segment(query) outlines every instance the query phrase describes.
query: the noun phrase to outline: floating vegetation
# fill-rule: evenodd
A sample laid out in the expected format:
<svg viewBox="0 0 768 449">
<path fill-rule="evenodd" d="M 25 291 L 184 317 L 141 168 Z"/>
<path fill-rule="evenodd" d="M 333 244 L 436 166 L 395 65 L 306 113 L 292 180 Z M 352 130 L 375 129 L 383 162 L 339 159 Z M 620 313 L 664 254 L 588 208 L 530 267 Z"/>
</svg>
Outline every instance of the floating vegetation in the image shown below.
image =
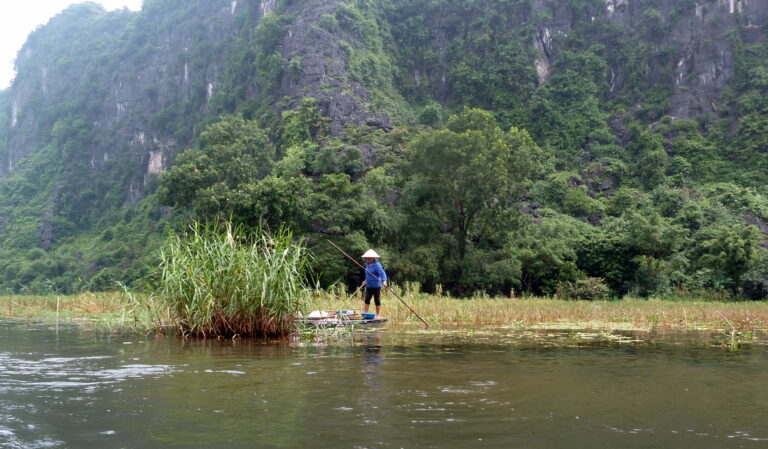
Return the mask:
<svg viewBox="0 0 768 449">
<path fill-rule="evenodd" d="M 196 224 L 186 235 L 171 235 L 162 253 L 158 280 L 151 296 L 163 306 L 170 310 L 173 323 L 180 333 L 186 336 L 215 337 L 282 337 L 293 333 L 295 314 L 305 309 L 310 294 L 305 284 L 308 255 L 303 245 L 294 242 L 290 233 L 284 230 L 272 235 L 264 232 L 248 233 L 241 229 L 228 225 L 225 232 L 218 228 Z"/>
</svg>

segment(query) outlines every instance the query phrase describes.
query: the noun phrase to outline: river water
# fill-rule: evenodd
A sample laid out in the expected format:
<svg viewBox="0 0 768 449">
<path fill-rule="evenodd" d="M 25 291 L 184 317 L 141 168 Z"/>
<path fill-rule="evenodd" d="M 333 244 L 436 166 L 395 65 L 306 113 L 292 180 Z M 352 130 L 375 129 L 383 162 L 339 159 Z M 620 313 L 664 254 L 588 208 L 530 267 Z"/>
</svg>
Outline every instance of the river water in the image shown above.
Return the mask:
<svg viewBox="0 0 768 449">
<path fill-rule="evenodd" d="M 0 448 L 418 448 L 768 448 L 768 340 L 756 337 L 736 350 L 716 335 L 688 334 L 619 336 L 566 332 L 512 332 L 461 334 L 384 332 L 350 334 L 327 342 L 182 341 L 174 337 L 136 337 L 77 327 L 0 321 Z"/>
</svg>

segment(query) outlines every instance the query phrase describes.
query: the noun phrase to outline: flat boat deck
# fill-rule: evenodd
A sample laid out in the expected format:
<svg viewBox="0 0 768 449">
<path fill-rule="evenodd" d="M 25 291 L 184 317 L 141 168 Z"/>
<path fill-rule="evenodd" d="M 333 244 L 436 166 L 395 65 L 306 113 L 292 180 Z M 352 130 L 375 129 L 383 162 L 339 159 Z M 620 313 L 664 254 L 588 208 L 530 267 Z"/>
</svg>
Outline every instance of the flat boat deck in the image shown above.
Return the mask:
<svg viewBox="0 0 768 449">
<path fill-rule="evenodd" d="M 385 318 L 371 319 L 349 319 L 344 317 L 340 318 L 334 317 L 327 317 L 325 318 L 320 318 L 301 320 L 300 322 L 306 325 L 314 327 L 365 327 L 369 328 L 378 327 L 389 320 Z"/>
</svg>

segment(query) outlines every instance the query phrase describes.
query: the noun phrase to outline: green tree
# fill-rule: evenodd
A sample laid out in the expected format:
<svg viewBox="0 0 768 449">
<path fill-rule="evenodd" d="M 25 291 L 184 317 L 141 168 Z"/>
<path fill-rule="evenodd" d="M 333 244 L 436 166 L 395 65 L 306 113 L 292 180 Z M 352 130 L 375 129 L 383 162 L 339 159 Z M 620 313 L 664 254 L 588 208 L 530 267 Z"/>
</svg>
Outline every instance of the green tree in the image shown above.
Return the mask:
<svg viewBox="0 0 768 449">
<path fill-rule="evenodd" d="M 564 51 L 559 55 L 551 79 L 536 91 L 531 101 L 529 120 L 529 128 L 533 134 L 541 143 L 551 145 L 556 151 L 558 165 L 572 166 L 582 158 L 588 145 L 594 143 L 613 144 L 614 137 L 606 125 L 607 115 L 600 107 L 601 97 L 607 87 L 605 81 L 606 62 L 595 53 L 600 50 L 596 48 L 581 52 Z"/>
<path fill-rule="evenodd" d="M 674 223 L 672 219 L 663 217 L 651 208 L 638 211 L 630 210 L 620 217 L 607 217 L 599 231 L 591 234 L 579 243 L 578 258 L 579 267 L 592 276 L 602 277 L 613 290 L 620 293 L 626 293 L 631 290 L 637 290 L 638 274 L 645 275 L 648 267 L 646 262 L 654 260 L 661 261 L 671 257 L 686 245 L 686 231 L 679 225 Z M 643 286 L 640 291 L 646 291 Z"/>
<path fill-rule="evenodd" d="M 643 132 L 639 137 L 632 147 L 636 154 L 636 172 L 643 186 L 649 189 L 651 189 L 662 183 L 665 178 L 667 160 L 667 156 L 663 144 L 663 139 L 660 135 L 647 132 Z"/>
<path fill-rule="evenodd" d="M 304 97 L 294 109 L 289 110 L 282 112 L 282 121 L 280 131 L 280 146 L 283 148 L 288 148 L 292 146 L 299 145 L 309 142 L 316 143 L 324 138 L 328 133 L 327 118 L 323 117 L 317 108 L 317 99 L 310 97 Z"/>
<path fill-rule="evenodd" d="M 530 220 L 513 235 L 510 243 L 514 248 L 514 254 L 521 264 L 521 280 L 522 288 L 529 293 L 540 294 L 554 294 L 559 282 L 573 282 L 581 275 L 577 267 L 577 260 L 576 249 L 580 240 L 586 237 L 591 231 L 591 226 L 571 218 L 549 218 L 541 217 L 539 224 Z"/>
<path fill-rule="evenodd" d="M 716 276 L 721 277 L 728 286 L 732 288 L 740 281 L 742 275 L 752 269 L 759 256 L 758 250 L 759 234 L 755 226 L 725 226 L 716 231 L 711 237 L 702 243 L 701 247 L 704 252 L 698 262 L 704 267 L 713 270 Z"/>
<path fill-rule="evenodd" d="M 244 186 L 256 182 L 271 172 L 275 151 L 265 131 L 259 128 L 255 121 L 247 121 L 240 117 L 228 116 L 218 123 L 210 125 L 201 135 L 202 148 L 188 150 L 180 154 L 174 167 L 167 173 L 162 176 L 158 196 L 159 203 L 184 208 L 192 208 L 200 218 L 210 218 L 221 213 L 231 215 L 239 205 L 248 200 Z"/>
<path fill-rule="evenodd" d="M 518 201 L 522 185 L 540 170 L 544 159 L 542 152 L 525 131 L 513 128 L 506 132 L 500 129 L 491 113 L 477 109 L 465 108 L 461 114 L 450 118 L 446 130 L 427 132 L 417 137 L 412 144 L 411 160 L 408 168 L 409 178 L 406 189 L 408 207 L 405 211 L 435 235 L 444 233 L 450 238 L 443 240 L 447 245 L 448 268 L 460 294 L 465 292 L 467 284 L 464 274 L 467 270 L 465 261 L 473 243 L 489 239 L 513 212 L 513 207 Z"/>
</svg>

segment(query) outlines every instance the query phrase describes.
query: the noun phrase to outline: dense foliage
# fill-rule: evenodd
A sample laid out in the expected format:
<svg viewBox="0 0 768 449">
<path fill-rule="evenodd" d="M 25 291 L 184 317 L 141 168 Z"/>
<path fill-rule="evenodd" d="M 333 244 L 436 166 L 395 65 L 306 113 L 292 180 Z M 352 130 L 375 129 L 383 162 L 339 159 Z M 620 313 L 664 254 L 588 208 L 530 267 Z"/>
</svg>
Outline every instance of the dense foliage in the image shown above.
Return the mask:
<svg viewBox="0 0 768 449">
<path fill-rule="evenodd" d="M 309 293 L 305 285 L 308 254 L 300 243 L 295 243 L 290 233 L 282 231 L 272 234 L 261 232 L 246 232 L 240 227 L 226 226 L 226 233 L 214 227 L 195 224 L 187 233 L 170 235 L 161 253 L 159 270 L 152 296 L 157 303 L 150 308 L 169 309 L 175 326 L 181 334 L 208 337 L 288 336 L 293 330 L 293 322 L 297 313 L 305 311 Z"/>
<path fill-rule="evenodd" d="M 690 1 L 664 11 L 657 1 L 644 2 L 638 19 L 627 25 L 606 18 L 604 0 L 552 0 L 534 8 L 528 0 L 353 0 L 337 2 L 312 25 L 340 39 L 349 79 L 365 88 L 372 109 L 390 114 L 398 125 L 392 130 L 356 124 L 332 133 L 331 120 L 317 98 L 280 99 L 280 84 L 303 77 L 303 60 L 281 47 L 289 26 L 309 1 L 282 1 L 256 25 L 248 14 L 238 24 L 237 37 L 218 49 L 184 53 L 184 61 L 203 68 L 207 57 L 226 62 L 228 68 L 207 107 L 203 84 L 153 118 L 153 123 L 178 142 L 173 167 L 158 179 L 148 176 L 141 202 L 125 202 L 124 188 L 130 184 L 122 168 L 136 163 L 128 151 L 104 164 L 98 177 L 89 176 L 88 156 L 77 153 L 99 135 L 85 106 L 96 100 L 82 91 L 67 108 L 52 104 L 37 154 L 0 183 L 0 212 L 4 220 L 0 265 L 0 287 L 12 291 L 63 291 L 110 288 L 114 281 L 139 284 L 165 225 L 182 227 L 187 220 L 234 220 L 245 226 L 278 229 L 285 224 L 306 239 L 320 284 L 358 283 L 360 274 L 324 243 L 328 237 L 354 252 L 376 246 L 395 282 L 418 282 L 427 291 L 451 291 L 462 295 L 526 293 L 590 299 L 628 294 L 766 298 L 768 294 L 768 42 L 744 39 L 753 24 L 743 23 L 729 35 L 733 51 L 732 82 L 719 93 L 717 111 L 693 111 L 684 118 L 670 116 L 675 98 L 688 93 L 675 72 L 686 49 L 674 46 L 674 21 L 696 8 Z M 141 27 L 148 15 L 132 21 L 122 39 L 137 50 L 151 47 L 152 37 Z M 165 18 L 194 16 L 194 9 L 156 0 L 145 2 L 145 10 Z M 57 239 L 40 245 L 42 225 L 55 227 Z M 571 18 L 567 32 L 558 32 L 564 17 Z M 11 131 L 0 125 L 0 146 Z M 109 16 L 111 21 L 128 21 L 124 16 Z M 0 102 L 11 100 L 3 91 Z"/>
<path fill-rule="evenodd" d="M 514 291 L 590 298 L 605 296 L 609 287 L 614 294 L 698 294 L 704 292 L 737 293 L 757 298 L 765 296 L 766 253 L 760 246 L 765 239 L 744 217 L 765 217 L 767 198 L 753 189 L 726 183 L 679 187 L 668 184 L 668 176 L 661 172 L 659 185 L 645 187 L 646 177 L 638 176 L 638 187 L 620 187 L 608 194 L 596 195 L 578 172 L 552 172 L 552 155 L 537 146 L 526 131 L 514 128 L 503 132 L 490 112 L 469 108 L 448 119 L 445 130 L 404 131 L 365 137 L 377 145 L 376 158 L 388 161 L 360 175 L 357 164 L 344 164 L 349 136 L 339 139 L 328 138 L 318 144 L 305 132 L 300 157 L 290 152 L 274 163 L 244 163 L 275 152 L 270 141 L 250 148 L 249 155 L 223 148 L 245 149 L 265 133 L 253 123 L 231 116 L 203 133 L 203 142 L 210 142 L 210 135 L 229 138 L 183 153 L 178 165 L 162 178 L 159 199 L 204 220 L 232 217 L 245 224 L 275 227 L 285 223 L 309 238 L 310 247 L 318 256 L 316 267 L 324 284 L 357 278 L 325 243 L 328 235 L 357 252 L 371 245 L 381 249 L 386 264 L 397 279 L 420 282 L 426 289 L 445 288 L 463 294 L 479 291 L 504 295 Z M 303 118 L 315 117 L 310 100 L 301 107 Z M 273 168 L 241 178 L 240 172 Z M 221 129 L 240 130 L 223 135 Z M 335 167 L 326 173 L 323 166 Z"/>
</svg>

